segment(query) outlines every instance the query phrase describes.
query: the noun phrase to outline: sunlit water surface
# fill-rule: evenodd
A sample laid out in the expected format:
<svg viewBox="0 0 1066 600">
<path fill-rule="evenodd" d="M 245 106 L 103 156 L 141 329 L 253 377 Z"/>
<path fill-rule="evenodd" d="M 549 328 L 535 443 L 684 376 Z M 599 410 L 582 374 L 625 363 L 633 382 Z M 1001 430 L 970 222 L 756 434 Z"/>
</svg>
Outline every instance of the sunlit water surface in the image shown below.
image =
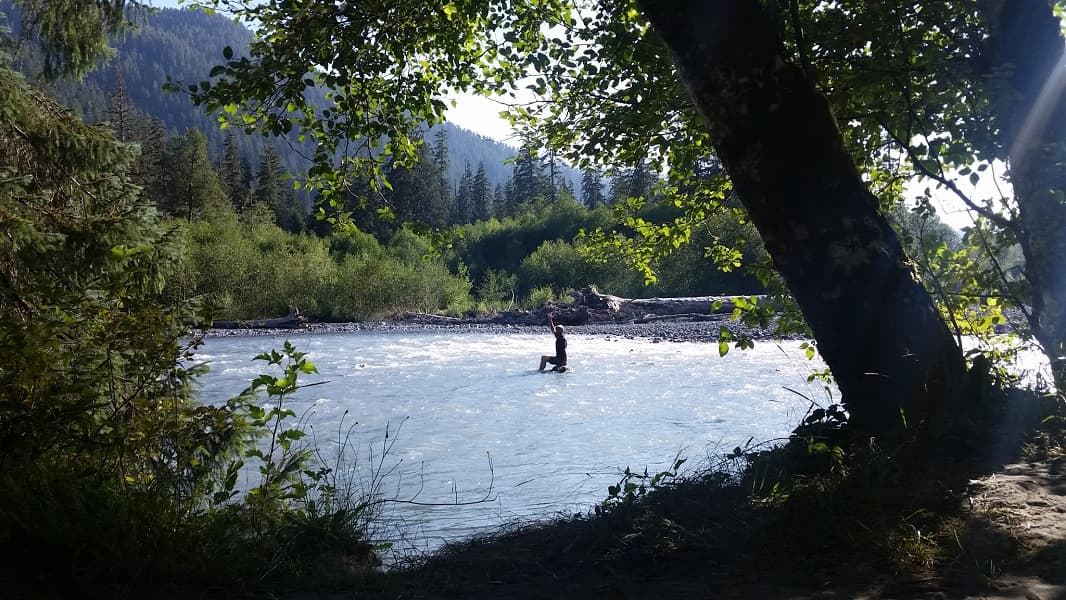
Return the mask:
<svg viewBox="0 0 1066 600">
<path fill-rule="evenodd" d="M 383 497 L 407 502 L 386 502 L 374 537 L 398 542 L 401 548 L 424 550 L 514 521 L 527 521 L 586 511 L 604 498 L 624 467 L 655 472 L 668 467 L 678 452 L 693 466 L 708 463 L 717 453 L 786 436 L 811 405 L 804 396 L 824 405 L 829 398 L 823 385 L 806 379 L 824 364 L 806 360 L 798 342 L 759 343 L 753 351 L 732 351 L 721 359 L 716 344 L 680 343 L 568 334 L 571 374 L 537 373 L 539 355 L 553 352 L 554 340 L 546 330 L 543 335 L 462 333 L 363 333 L 295 335 L 288 338 L 318 366 L 319 375 L 307 376 L 303 383 L 321 383 L 298 391 L 288 405 L 305 419 L 327 459 L 350 429 L 351 447 L 358 451 L 357 485 L 368 486 L 376 474 Z M 210 337 L 197 356 L 212 368 L 202 383 L 203 398 L 219 403 L 238 393 L 267 368 L 252 356 L 282 345 L 284 337 Z M 384 458 L 381 450 L 386 443 L 392 444 Z"/>
</svg>

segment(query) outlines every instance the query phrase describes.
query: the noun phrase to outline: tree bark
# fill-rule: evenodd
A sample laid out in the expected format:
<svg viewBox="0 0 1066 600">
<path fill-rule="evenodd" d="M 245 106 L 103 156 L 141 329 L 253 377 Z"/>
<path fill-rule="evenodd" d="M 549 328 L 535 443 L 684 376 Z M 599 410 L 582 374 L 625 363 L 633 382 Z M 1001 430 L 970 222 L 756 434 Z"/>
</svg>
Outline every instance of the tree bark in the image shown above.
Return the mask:
<svg viewBox="0 0 1066 600">
<path fill-rule="evenodd" d="M 1066 181 L 1062 172 L 1066 161 L 1066 67 L 1064 63 L 1064 42 L 1058 18 L 1054 15 L 1050 0 L 989 0 L 980 4 L 989 28 L 989 61 L 996 118 L 1002 147 L 1006 148 L 1010 162 L 1009 175 L 1018 209 L 1019 240 L 1026 262 L 1025 273 L 1031 289 L 1030 323 L 1034 336 L 1042 346 L 1050 361 L 1056 385 L 1060 393 L 1066 392 L 1066 275 L 1062 266 L 1066 253 Z"/>
<path fill-rule="evenodd" d="M 643 11 L 671 52 L 690 95 L 709 128 L 717 152 L 776 266 L 812 329 L 820 351 L 833 373 L 856 430 L 893 439 L 924 426 L 938 427 L 960 400 L 965 371 L 961 352 L 902 249 L 847 152 L 826 100 L 787 55 L 774 24 L 757 0 L 639 0 Z"/>
</svg>

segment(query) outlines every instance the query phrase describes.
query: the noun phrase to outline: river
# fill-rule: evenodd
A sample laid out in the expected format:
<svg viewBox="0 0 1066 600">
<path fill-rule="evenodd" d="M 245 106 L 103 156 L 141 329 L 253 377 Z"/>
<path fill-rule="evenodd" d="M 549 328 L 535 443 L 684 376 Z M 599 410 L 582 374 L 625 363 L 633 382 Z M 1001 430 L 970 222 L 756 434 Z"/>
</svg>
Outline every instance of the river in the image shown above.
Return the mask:
<svg viewBox="0 0 1066 600">
<path fill-rule="evenodd" d="M 717 344 L 674 342 L 600 335 L 568 334 L 571 374 L 536 372 L 540 354 L 553 354 L 554 340 L 545 327 L 544 333 L 383 333 L 293 334 L 288 338 L 316 364 L 319 372 L 300 381 L 319 384 L 299 390 L 289 402 L 327 458 L 335 456 L 338 439 L 348 439 L 349 457 L 354 451 L 353 483 L 388 498 L 372 532 L 375 539 L 394 542 L 401 551 L 429 551 L 444 543 L 508 524 L 588 511 L 605 497 L 625 467 L 654 473 L 667 468 L 678 454 L 688 459 L 686 468 L 696 468 L 737 446 L 769 442 L 786 436 L 814 401 L 823 405 L 833 400 L 823 384 L 806 379 L 824 363 L 807 360 L 797 341 L 757 343 L 754 350 L 734 350 L 719 358 Z M 208 402 L 222 402 L 244 389 L 252 378 L 269 370 L 252 356 L 282 345 L 286 338 L 262 336 L 209 337 L 196 356 L 211 367 L 201 383 L 201 396 Z"/>
</svg>

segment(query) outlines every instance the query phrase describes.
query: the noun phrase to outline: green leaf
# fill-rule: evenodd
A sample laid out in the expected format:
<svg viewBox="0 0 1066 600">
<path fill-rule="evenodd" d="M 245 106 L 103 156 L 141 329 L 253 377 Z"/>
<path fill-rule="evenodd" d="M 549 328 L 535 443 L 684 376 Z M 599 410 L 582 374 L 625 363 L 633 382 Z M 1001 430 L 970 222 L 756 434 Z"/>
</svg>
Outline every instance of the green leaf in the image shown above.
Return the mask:
<svg viewBox="0 0 1066 600">
<path fill-rule="evenodd" d="M 720 357 L 726 356 L 729 351 L 729 343 L 723 340 L 719 342 L 718 349 Z"/>
</svg>

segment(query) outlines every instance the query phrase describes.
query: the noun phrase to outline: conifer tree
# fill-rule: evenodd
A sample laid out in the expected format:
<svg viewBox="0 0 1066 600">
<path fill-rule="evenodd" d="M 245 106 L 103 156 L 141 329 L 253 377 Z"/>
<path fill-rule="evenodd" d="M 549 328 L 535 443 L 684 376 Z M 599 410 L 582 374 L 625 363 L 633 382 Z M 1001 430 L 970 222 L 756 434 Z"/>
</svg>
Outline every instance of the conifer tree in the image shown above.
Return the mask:
<svg viewBox="0 0 1066 600">
<path fill-rule="evenodd" d="M 297 202 L 292 186 L 288 184 L 284 178 L 284 168 L 280 156 L 272 144 L 267 144 L 262 155 L 256 176 L 253 197 L 255 206 L 267 207 L 273 211 L 276 224 L 284 230 L 292 232 L 299 232 L 304 229 L 305 221 L 304 212 Z"/>
<path fill-rule="evenodd" d="M 545 177 L 542 164 L 538 158 L 531 143 L 526 143 L 520 149 L 514 163 L 510 204 L 513 209 L 532 202 L 535 197 L 545 195 L 546 187 Z"/>
<path fill-rule="evenodd" d="M 158 200 L 163 211 L 189 221 L 203 217 L 206 212 L 224 207 L 227 202 L 226 194 L 216 172 L 211 166 L 208 156 L 206 138 L 200 130 L 192 129 L 173 141 L 169 146 L 167 156 L 168 167 L 163 178 L 163 193 Z"/>
<path fill-rule="evenodd" d="M 130 173 L 132 181 L 139 185 L 150 194 L 156 194 L 163 174 L 167 142 L 166 129 L 162 122 L 142 114 L 137 121 L 135 139 L 139 146 L 139 154 L 132 167 Z"/>
<path fill-rule="evenodd" d="M 232 205 L 238 213 L 242 213 L 249 209 L 251 197 L 245 178 L 245 171 L 235 136 L 230 130 L 224 141 L 218 169 L 220 179 L 224 189 Z"/>
<path fill-rule="evenodd" d="M 563 201 L 574 202 L 576 201 L 576 197 L 572 182 L 566 178 L 562 178 L 559 182 L 558 186 L 556 186 L 556 197 L 557 201 Z"/>
<path fill-rule="evenodd" d="M 388 175 L 393 189 L 385 195 L 397 219 L 402 222 L 418 222 L 438 227 L 446 222 L 447 215 L 438 202 L 442 196 L 439 186 L 439 179 L 435 161 L 423 143 L 418 150 L 418 160 L 410 165 L 394 162 L 389 165 Z"/>
<path fill-rule="evenodd" d="M 557 193 L 556 162 L 554 149 L 549 145 L 546 159 L 548 174 L 547 188 L 548 198 L 550 202 L 554 203 L 558 200 Z"/>
<path fill-rule="evenodd" d="M 114 80 L 108 98 L 106 123 L 118 141 L 137 145 L 138 152 L 129 170 L 130 179 L 144 190 L 154 190 L 161 172 L 163 156 L 166 140 L 165 129 L 161 122 L 144 114 L 133 105 L 127 89 L 124 63 L 120 60 L 114 70 Z"/>
<path fill-rule="evenodd" d="M 474 193 L 474 177 L 472 172 L 470 163 L 468 161 L 465 165 L 464 172 L 460 179 L 456 192 L 454 210 L 452 221 L 456 224 L 463 224 L 471 222 L 475 208 Z"/>
<path fill-rule="evenodd" d="M 125 79 L 125 74 L 123 62 L 119 60 L 114 70 L 114 81 L 108 97 L 108 119 L 109 125 L 117 140 L 124 142 L 134 142 L 135 123 L 138 119 L 137 112 L 132 103 L 127 91 Z"/>
<path fill-rule="evenodd" d="M 450 194 L 451 185 L 448 176 L 450 161 L 449 149 L 447 142 L 447 130 L 442 126 L 435 132 L 432 154 L 432 163 L 436 173 L 438 194 L 432 213 L 438 218 L 448 214 L 450 210 L 452 201 Z"/>
<path fill-rule="evenodd" d="M 481 162 L 474 177 L 472 186 L 473 210 L 473 219 L 478 221 L 490 219 L 494 214 L 494 197 L 489 183 L 485 166 L 483 162 Z"/>
<path fill-rule="evenodd" d="M 643 198 L 648 201 L 651 197 L 651 193 L 654 178 L 646 162 L 641 160 L 636 166 L 622 170 L 611 179 L 609 202 L 613 205 L 631 198 Z"/>
<path fill-rule="evenodd" d="M 593 209 L 605 203 L 603 191 L 603 182 L 601 173 L 597 170 L 593 169 L 585 169 L 582 174 L 582 195 L 581 200 L 588 208 Z"/>
<path fill-rule="evenodd" d="M 502 219 L 510 214 L 508 210 L 508 195 L 507 186 L 501 184 L 497 184 L 494 191 L 493 198 L 493 216 L 498 219 Z"/>
</svg>

